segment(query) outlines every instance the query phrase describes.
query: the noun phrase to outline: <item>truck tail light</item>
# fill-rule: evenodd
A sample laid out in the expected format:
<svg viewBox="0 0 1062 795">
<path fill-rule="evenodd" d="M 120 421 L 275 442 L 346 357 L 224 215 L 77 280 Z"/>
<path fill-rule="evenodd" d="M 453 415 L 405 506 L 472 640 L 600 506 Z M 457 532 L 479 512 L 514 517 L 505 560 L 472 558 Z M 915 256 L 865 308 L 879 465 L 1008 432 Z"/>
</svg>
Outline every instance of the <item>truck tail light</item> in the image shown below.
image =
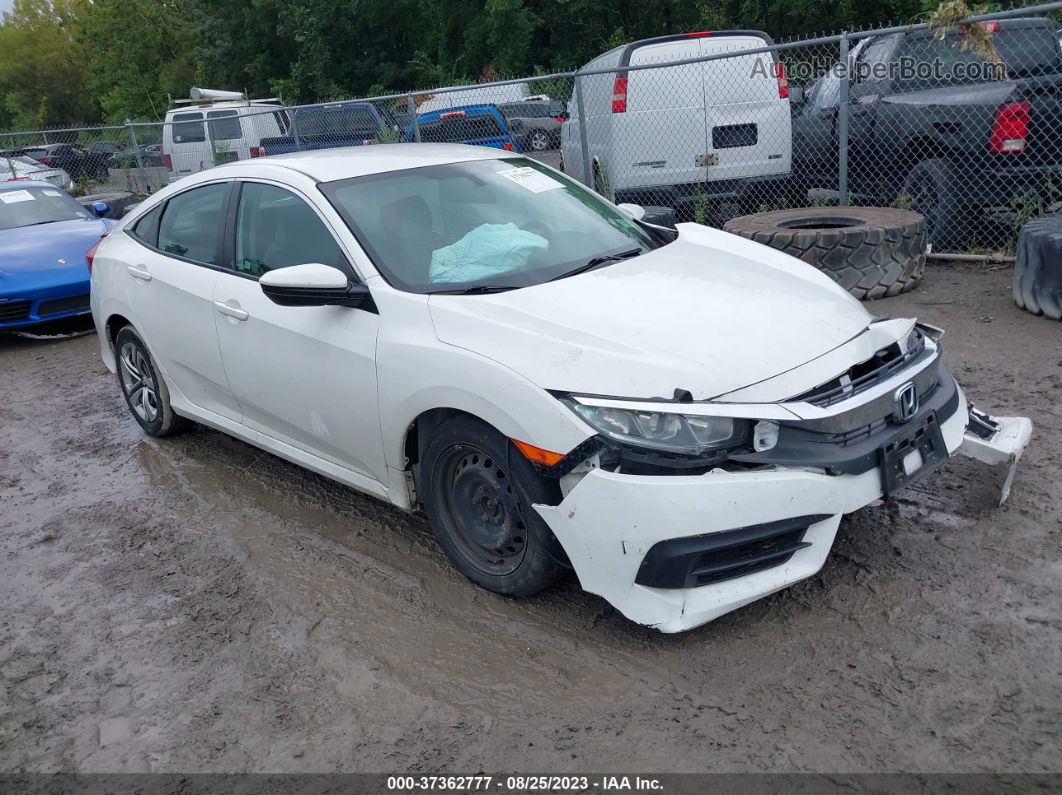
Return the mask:
<svg viewBox="0 0 1062 795">
<path fill-rule="evenodd" d="M 987 32 L 994 33 L 999 32 L 1000 28 L 1000 25 L 998 21 L 987 21 L 983 22 L 981 26 L 983 30 Z"/>
<path fill-rule="evenodd" d="M 172 171 L 173 167 L 171 155 L 167 154 L 163 154 L 163 166 L 168 170 Z"/>
<path fill-rule="evenodd" d="M 249 153 L 251 158 L 256 158 L 265 157 L 266 155 L 265 149 L 262 147 L 250 147 Z"/>
<path fill-rule="evenodd" d="M 991 153 L 1019 153 L 1025 150 L 1028 131 L 1030 108 L 1030 102 L 1010 102 L 1002 105 L 998 108 L 992 129 L 988 146 Z"/>
<path fill-rule="evenodd" d="M 611 109 L 611 113 L 625 113 L 627 108 L 627 101 L 628 79 L 626 76 L 616 76 L 614 79 Z"/>
<path fill-rule="evenodd" d="M 438 118 L 441 120 L 444 120 L 460 118 L 464 118 L 468 115 L 465 111 L 453 111 L 440 114 Z"/>
<path fill-rule="evenodd" d="M 510 151 L 510 152 L 514 151 L 514 147 L 513 147 L 512 143 L 507 142 L 503 144 L 502 149 L 505 151 Z"/>
<path fill-rule="evenodd" d="M 691 39 L 706 38 L 712 35 L 710 31 L 703 31 L 699 32 L 692 32 L 686 34 L 686 38 Z"/>
<path fill-rule="evenodd" d="M 773 66 L 774 75 L 777 81 L 779 99 L 789 99 L 790 93 L 785 64 L 781 62 L 775 62 Z"/>
</svg>

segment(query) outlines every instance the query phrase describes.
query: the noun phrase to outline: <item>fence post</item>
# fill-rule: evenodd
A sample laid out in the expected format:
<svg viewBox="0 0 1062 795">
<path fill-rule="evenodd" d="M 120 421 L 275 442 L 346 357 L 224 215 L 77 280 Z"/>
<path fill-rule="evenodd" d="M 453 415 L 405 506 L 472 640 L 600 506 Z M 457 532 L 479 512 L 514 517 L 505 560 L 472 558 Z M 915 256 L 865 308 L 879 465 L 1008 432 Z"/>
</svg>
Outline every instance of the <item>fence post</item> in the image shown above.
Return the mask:
<svg viewBox="0 0 1062 795">
<path fill-rule="evenodd" d="M 579 73 L 573 75 L 579 121 L 580 144 L 583 170 L 583 183 L 589 187 L 594 188 L 592 168 L 589 156 L 587 125 L 587 120 L 585 112 L 582 86 Z"/>
<path fill-rule="evenodd" d="M 842 71 L 839 89 L 838 116 L 837 121 L 838 153 L 838 202 L 840 206 L 847 206 L 849 202 L 848 169 L 849 121 L 849 89 L 850 83 L 849 40 L 847 31 L 842 31 L 840 42 L 840 63 L 842 67 Z"/>
<path fill-rule="evenodd" d="M 420 143 L 421 141 L 419 122 L 413 95 L 411 92 L 406 94 L 407 110 L 411 117 L 413 128 L 413 132 L 414 142 Z"/>
<path fill-rule="evenodd" d="M 130 119 L 126 118 L 125 124 L 128 134 L 141 184 L 141 188 L 143 192 L 148 192 L 149 188 L 147 178 L 134 128 Z"/>
</svg>

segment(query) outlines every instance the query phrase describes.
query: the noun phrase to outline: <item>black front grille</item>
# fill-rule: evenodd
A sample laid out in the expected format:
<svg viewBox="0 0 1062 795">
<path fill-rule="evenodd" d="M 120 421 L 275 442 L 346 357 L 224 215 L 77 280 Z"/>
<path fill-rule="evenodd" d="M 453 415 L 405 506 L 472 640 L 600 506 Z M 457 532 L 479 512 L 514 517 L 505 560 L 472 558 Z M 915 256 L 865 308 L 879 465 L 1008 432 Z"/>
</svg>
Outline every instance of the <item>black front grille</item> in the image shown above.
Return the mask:
<svg viewBox="0 0 1062 795">
<path fill-rule="evenodd" d="M 810 526 L 826 519 L 829 515 L 814 515 L 788 519 L 716 533 L 666 540 L 653 545 L 642 561 L 636 580 L 641 585 L 663 588 L 685 588 L 702 586 L 748 575 L 784 564 L 799 550 L 811 545 L 802 539 Z"/>
<path fill-rule="evenodd" d="M 90 298 L 88 294 L 66 298 L 47 301 L 42 302 L 38 310 L 38 314 L 42 317 L 61 314 L 81 309 L 87 309 L 90 305 Z"/>
<path fill-rule="evenodd" d="M 15 301 L 13 302 L 0 302 L 0 323 L 8 323 L 23 320 L 27 318 L 30 310 L 31 302 L 27 301 Z"/>
<path fill-rule="evenodd" d="M 868 389 L 919 359 L 926 351 L 924 336 L 919 336 L 918 343 L 905 352 L 901 352 L 899 344 L 895 343 L 878 351 L 869 360 L 853 366 L 839 376 L 792 399 L 795 402 L 805 402 L 824 408 L 852 397 Z"/>
</svg>

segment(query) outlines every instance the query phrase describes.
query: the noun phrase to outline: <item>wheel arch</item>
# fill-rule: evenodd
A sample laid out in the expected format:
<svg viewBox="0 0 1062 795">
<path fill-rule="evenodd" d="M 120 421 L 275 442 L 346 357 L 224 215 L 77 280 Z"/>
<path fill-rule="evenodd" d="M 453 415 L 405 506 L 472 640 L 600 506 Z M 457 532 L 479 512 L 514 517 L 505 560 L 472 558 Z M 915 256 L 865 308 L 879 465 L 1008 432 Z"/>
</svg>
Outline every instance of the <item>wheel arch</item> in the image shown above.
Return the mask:
<svg viewBox="0 0 1062 795">
<path fill-rule="evenodd" d="M 116 336 L 121 329 L 127 325 L 133 325 L 131 321 L 123 315 L 118 313 L 112 313 L 107 318 L 105 325 L 106 339 L 112 351 L 114 350 Z"/>
</svg>

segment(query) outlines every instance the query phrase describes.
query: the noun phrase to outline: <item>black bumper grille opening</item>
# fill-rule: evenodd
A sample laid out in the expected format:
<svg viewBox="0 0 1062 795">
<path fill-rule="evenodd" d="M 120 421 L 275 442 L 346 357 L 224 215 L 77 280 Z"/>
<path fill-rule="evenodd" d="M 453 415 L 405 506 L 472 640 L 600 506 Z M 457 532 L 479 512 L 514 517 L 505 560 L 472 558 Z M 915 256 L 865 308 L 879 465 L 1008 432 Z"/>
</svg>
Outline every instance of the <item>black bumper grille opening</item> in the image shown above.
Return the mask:
<svg viewBox="0 0 1062 795">
<path fill-rule="evenodd" d="M 798 551 L 812 545 L 802 539 L 810 526 L 826 519 L 829 515 L 813 515 L 788 519 L 716 533 L 672 539 L 655 544 L 642 561 L 636 580 L 641 585 L 663 588 L 685 588 L 702 586 L 748 575 L 784 564 Z"/>
<path fill-rule="evenodd" d="M 0 323 L 7 323 L 22 320 L 28 317 L 31 304 L 31 301 L 16 301 L 14 302 L 6 302 L 0 303 Z"/>
<path fill-rule="evenodd" d="M 42 317 L 61 314 L 68 312 L 77 310 L 88 309 L 90 305 L 90 298 L 88 294 L 83 295 L 47 301 L 42 302 L 39 307 L 38 314 Z"/>
<path fill-rule="evenodd" d="M 690 573 L 695 580 L 695 585 L 704 585 L 744 576 L 783 564 L 789 560 L 796 551 L 810 546 L 810 542 L 804 542 L 803 537 L 807 528 L 801 527 L 777 536 L 731 548 L 702 554 Z"/>
</svg>

